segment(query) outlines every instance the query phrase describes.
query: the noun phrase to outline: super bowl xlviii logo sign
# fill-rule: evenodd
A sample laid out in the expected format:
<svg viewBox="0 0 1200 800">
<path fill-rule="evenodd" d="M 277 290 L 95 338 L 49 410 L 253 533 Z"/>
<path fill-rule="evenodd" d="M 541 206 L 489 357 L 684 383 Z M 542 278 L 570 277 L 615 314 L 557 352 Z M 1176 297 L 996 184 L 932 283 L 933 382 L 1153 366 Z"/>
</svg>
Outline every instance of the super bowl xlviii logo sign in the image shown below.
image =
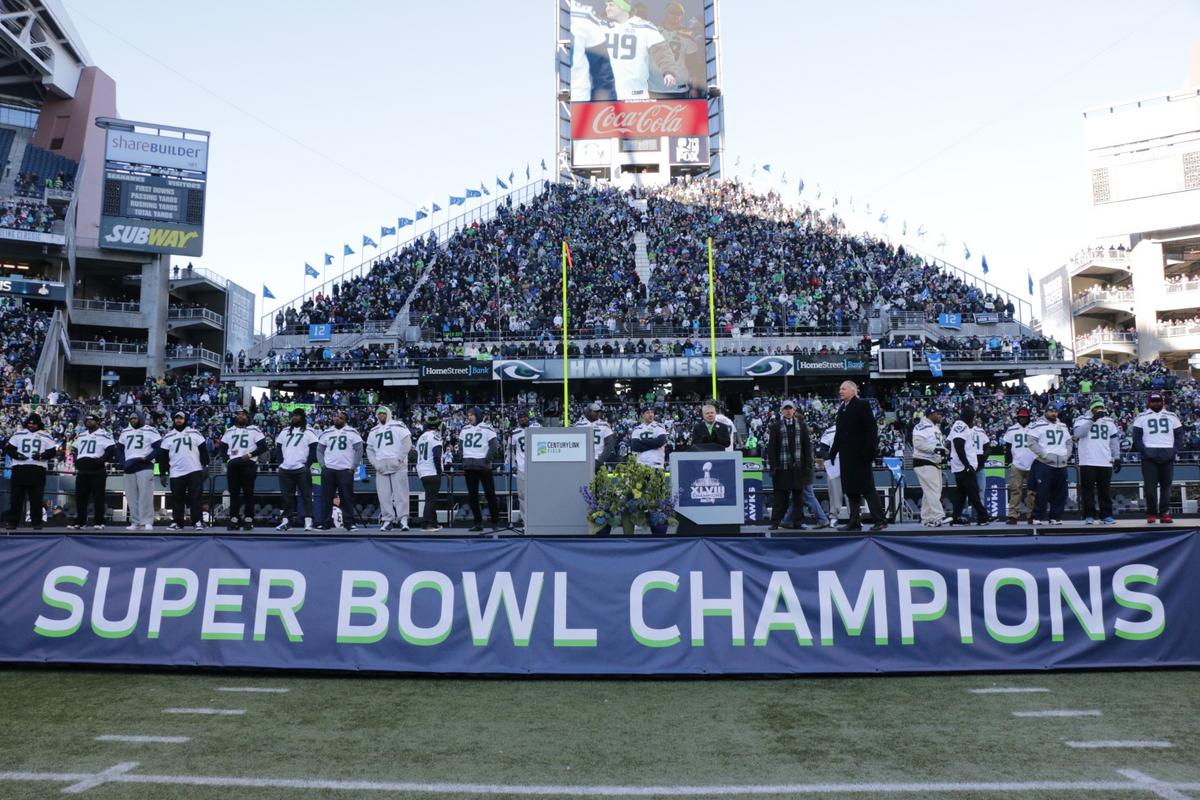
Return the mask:
<svg viewBox="0 0 1200 800">
<path fill-rule="evenodd" d="M 712 462 L 705 462 L 702 467 L 703 473 L 702 477 L 692 482 L 690 486 L 690 498 L 701 504 L 713 504 L 725 500 L 726 488 L 724 484 L 710 475 L 713 467 Z"/>
</svg>

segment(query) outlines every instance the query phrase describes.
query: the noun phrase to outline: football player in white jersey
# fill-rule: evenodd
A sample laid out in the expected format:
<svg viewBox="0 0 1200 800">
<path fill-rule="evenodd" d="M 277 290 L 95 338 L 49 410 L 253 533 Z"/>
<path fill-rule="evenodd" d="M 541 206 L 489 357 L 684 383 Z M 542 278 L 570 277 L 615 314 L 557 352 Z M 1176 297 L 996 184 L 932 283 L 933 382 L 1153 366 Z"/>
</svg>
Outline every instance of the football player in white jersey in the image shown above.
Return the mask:
<svg viewBox="0 0 1200 800">
<path fill-rule="evenodd" d="M 422 530 L 429 532 L 439 530 L 436 513 L 443 470 L 443 442 L 440 434 L 441 420 L 435 415 L 426 419 L 423 432 L 419 438 L 415 448 L 417 453 L 416 472 L 421 481 L 425 497 L 425 505 L 422 520 Z"/>
<path fill-rule="evenodd" d="M 616 99 L 612 66 L 609 59 L 608 44 L 605 35 L 610 26 L 597 17 L 592 7 L 572 1 L 570 8 L 571 56 L 571 102 L 610 101 Z"/>
<path fill-rule="evenodd" d="M 276 461 L 279 465 L 278 475 L 282 499 L 283 516 L 276 530 L 288 531 L 297 512 L 296 496 L 300 498 L 299 506 L 303 513 L 304 530 L 312 530 L 314 516 L 311 466 L 317 461 L 317 451 L 318 433 L 308 426 L 306 412 L 301 408 L 294 408 L 290 415 L 289 426 L 279 432 L 275 447 Z"/>
<path fill-rule="evenodd" d="M 71 447 L 75 454 L 76 486 L 75 492 L 76 520 L 73 529 L 82 529 L 86 523 L 89 504 L 93 509 L 93 528 L 103 529 L 105 519 L 106 463 L 115 456 L 116 443 L 108 432 L 100 427 L 99 417 L 92 412 L 85 416 L 85 432 L 76 437 Z"/>
<path fill-rule="evenodd" d="M 1173 519 L 1170 513 L 1169 502 L 1173 479 L 1173 469 L 1176 456 L 1183 446 L 1183 431 L 1181 421 L 1175 413 L 1165 410 L 1163 394 L 1153 391 L 1148 398 L 1148 409 L 1140 413 L 1132 422 L 1133 438 L 1133 449 L 1142 455 L 1142 470 L 1147 510 L 1147 522 L 1173 523 Z"/>
<path fill-rule="evenodd" d="M 609 452 L 613 434 L 612 428 L 602 415 L 603 406 L 598 402 L 593 402 L 584 410 L 585 418 L 577 422 L 576 426 L 593 428 L 594 461 L 598 464 L 604 461 Z"/>
<path fill-rule="evenodd" d="M 190 514 L 190 519 L 194 529 L 204 529 L 201 504 L 201 497 L 205 472 L 209 462 L 209 454 L 203 435 L 187 425 L 187 415 L 182 411 L 178 411 L 172 416 L 173 427 L 157 444 L 157 457 L 162 468 L 161 473 L 164 484 L 169 479 L 173 521 L 169 527 L 172 531 L 181 529 L 185 522 L 185 508 Z"/>
<path fill-rule="evenodd" d="M 528 433 L 532 428 L 541 427 L 536 421 L 531 421 L 528 412 L 522 411 L 517 415 L 517 427 L 511 432 L 510 441 L 512 471 L 516 477 L 518 492 L 518 500 L 520 506 L 522 521 L 525 517 L 526 501 L 526 460 L 529 446 Z"/>
<path fill-rule="evenodd" d="M 317 449 L 318 459 L 322 466 L 321 480 L 322 486 L 322 523 L 319 530 L 331 530 L 339 526 L 334 519 L 333 502 L 335 494 L 339 497 L 346 530 L 351 531 L 359 530 L 354 518 L 353 487 L 354 474 L 363 457 L 363 440 L 357 431 L 349 425 L 347 413 L 340 409 L 334 413 L 333 427 L 326 429 L 320 436 Z"/>
<path fill-rule="evenodd" d="M 678 84 L 678 76 L 687 72 L 676 62 L 674 54 L 659 29 L 652 23 L 633 14 L 633 8 L 629 0 L 608 0 L 604 11 L 612 26 L 605 34 L 616 87 L 617 99 L 623 101 L 651 100 L 649 92 L 650 66 L 651 60 L 662 77 L 662 85 L 670 90 Z"/>
<path fill-rule="evenodd" d="M 161 434 L 152 427 L 146 426 L 143 411 L 132 411 L 129 417 L 129 427 L 118 435 L 116 461 L 121 464 L 125 475 L 125 487 L 130 523 L 126 530 L 137 530 L 152 531 L 154 519 L 153 488 L 153 470 L 156 445 L 161 439 Z"/>
<path fill-rule="evenodd" d="M 384 405 L 377 408 L 376 416 L 378 424 L 369 431 L 367 437 L 367 455 L 376 472 L 377 493 L 380 501 L 381 531 L 386 532 L 391 530 L 398 524 L 402 532 L 408 532 L 410 503 L 408 477 L 408 456 L 412 449 L 412 436 L 407 426 L 392 417 L 391 409 Z"/>
<path fill-rule="evenodd" d="M 224 432 L 220 440 L 219 447 L 227 459 L 227 482 L 230 498 L 228 530 L 238 530 L 240 524 L 242 530 L 253 530 L 254 498 L 254 489 L 258 466 L 258 457 L 267 452 L 268 446 L 265 434 L 256 426 L 251 424 L 248 410 L 241 408 L 235 412 L 233 425 Z"/>
<path fill-rule="evenodd" d="M 1009 473 L 1007 482 L 1008 502 L 1007 524 L 1016 526 L 1022 502 L 1025 501 L 1027 519 L 1032 520 L 1035 487 L 1030 480 L 1032 465 L 1036 457 L 1031 448 L 1031 438 L 1028 428 L 1031 418 L 1031 410 L 1027 407 L 1023 407 L 1018 410 L 1016 417 L 1017 422 L 1005 431 L 1003 438 L 1009 461 Z"/>
<path fill-rule="evenodd" d="M 10 484 L 11 496 L 8 527 L 12 529 L 18 525 L 25 515 L 25 504 L 28 499 L 31 526 L 36 530 L 41 530 L 43 521 L 43 499 L 48 463 L 58 452 L 58 444 L 43 431 L 41 416 L 33 412 L 26 419 L 24 429 L 16 431 L 5 445 L 4 452 L 12 458 L 13 464 Z"/>
<path fill-rule="evenodd" d="M 1115 519 L 1112 515 L 1111 476 L 1120 465 L 1120 429 L 1115 420 L 1108 416 L 1103 399 L 1096 399 L 1090 404 L 1089 413 L 1080 415 L 1073 428 L 1073 436 L 1077 443 L 1078 455 L 1079 482 L 1077 492 L 1083 511 L 1085 524 L 1115 524 Z"/>
<path fill-rule="evenodd" d="M 972 430 L 975 417 L 975 409 L 965 406 L 960 413 L 960 418 L 952 425 L 949 440 L 951 451 L 951 469 L 955 477 L 956 493 L 953 504 L 953 515 L 952 524 L 958 525 L 967 524 L 962 515 L 967 500 L 975 511 L 978 524 L 983 525 L 989 523 L 989 517 L 979 495 L 979 488 L 976 476 L 980 454 L 976 449 L 977 438 Z"/>
<path fill-rule="evenodd" d="M 655 420 L 655 410 L 648 406 L 644 410 L 642 416 L 642 422 L 633 428 L 630 434 L 630 448 L 636 455 L 637 462 L 661 470 L 665 468 L 666 448 L 668 437 L 666 428 L 660 423 Z"/>
<path fill-rule="evenodd" d="M 490 527 L 498 526 L 498 503 L 495 491 L 492 463 L 501 450 L 498 434 L 491 425 L 484 421 L 482 408 L 474 407 L 467 411 L 467 423 L 460 432 L 462 444 L 462 460 L 469 504 L 473 515 L 474 524 L 470 532 L 484 532 L 479 496 L 479 489 L 482 484 L 488 505 Z"/>
</svg>

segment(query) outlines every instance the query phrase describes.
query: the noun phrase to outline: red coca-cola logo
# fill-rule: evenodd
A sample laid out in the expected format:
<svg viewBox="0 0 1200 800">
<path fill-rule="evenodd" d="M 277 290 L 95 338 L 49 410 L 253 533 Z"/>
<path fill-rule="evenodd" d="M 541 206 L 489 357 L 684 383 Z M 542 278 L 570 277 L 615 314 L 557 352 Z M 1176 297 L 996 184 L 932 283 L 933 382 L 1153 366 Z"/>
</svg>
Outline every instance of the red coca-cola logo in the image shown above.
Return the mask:
<svg viewBox="0 0 1200 800">
<path fill-rule="evenodd" d="M 699 136 L 707 134 L 707 104 L 703 101 L 650 101 L 652 102 L 581 103 L 572 105 L 572 134 L 575 139 L 677 136 Z"/>
</svg>

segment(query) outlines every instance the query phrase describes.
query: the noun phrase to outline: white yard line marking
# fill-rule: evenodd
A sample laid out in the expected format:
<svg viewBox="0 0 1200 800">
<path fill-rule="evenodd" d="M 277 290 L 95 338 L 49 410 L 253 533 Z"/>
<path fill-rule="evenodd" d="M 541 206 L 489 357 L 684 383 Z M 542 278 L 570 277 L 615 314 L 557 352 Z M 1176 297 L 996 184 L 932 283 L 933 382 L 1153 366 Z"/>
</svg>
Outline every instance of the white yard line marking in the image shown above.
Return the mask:
<svg viewBox="0 0 1200 800">
<path fill-rule="evenodd" d="M 1102 713 L 1098 710 L 1045 710 L 1043 711 L 1022 711 L 1012 712 L 1014 717 L 1035 718 L 1062 717 L 1100 717 Z"/>
<path fill-rule="evenodd" d="M 290 692 L 288 688 L 245 687 L 219 687 L 215 690 L 223 692 L 250 693 L 279 694 Z"/>
<path fill-rule="evenodd" d="M 63 789 L 61 793 L 70 793 L 74 794 L 81 793 L 123 776 L 127 772 L 138 766 L 138 762 L 123 762 L 98 773 L 89 776 Z"/>
<path fill-rule="evenodd" d="M 1179 791 L 1179 785 L 1160 781 L 1136 770 L 1126 769 L 1117 772 L 1133 781 L 1138 788 L 1147 791 L 1164 800 L 1191 800 L 1188 796 Z"/>
<path fill-rule="evenodd" d="M 910 783 L 856 783 L 704 786 L 621 786 L 469 784 L 266 778 L 247 778 L 223 776 L 128 774 L 138 763 L 129 761 L 98 773 L 0 772 L 0 782 L 46 782 L 71 783 L 63 792 L 79 793 L 106 783 L 235 788 L 269 788 L 357 792 L 372 791 L 397 793 L 541 796 L 598 797 L 672 796 L 683 797 L 743 795 L 894 794 L 960 794 L 972 792 L 1012 793 L 1047 792 L 1128 792 L 1145 793 L 1169 800 L 1190 800 L 1182 792 L 1200 791 L 1200 783 L 1171 783 L 1160 781 L 1135 770 L 1118 771 L 1127 781 L 1073 781 Z"/>
<path fill-rule="evenodd" d="M 1045 693 L 1051 691 L 1047 688 L 1027 687 L 997 687 L 995 688 L 983 688 L 969 689 L 968 691 L 973 694 L 1005 694 L 1028 693 Z"/>
<path fill-rule="evenodd" d="M 168 708 L 163 710 L 163 713 L 172 714 L 218 715 L 234 716 L 246 714 L 244 709 L 228 709 L 206 708 Z"/>
<path fill-rule="evenodd" d="M 1129 748 L 1173 748 L 1172 742 L 1157 740 L 1100 740 L 1098 741 L 1065 741 L 1066 745 L 1073 748 L 1086 749 Z"/>
<path fill-rule="evenodd" d="M 139 735 L 101 735 L 94 738 L 96 741 L 105 742 L 148 743 L 185 743 L 192 739 L 186 736 L 161 736 Z"/>
</svg>

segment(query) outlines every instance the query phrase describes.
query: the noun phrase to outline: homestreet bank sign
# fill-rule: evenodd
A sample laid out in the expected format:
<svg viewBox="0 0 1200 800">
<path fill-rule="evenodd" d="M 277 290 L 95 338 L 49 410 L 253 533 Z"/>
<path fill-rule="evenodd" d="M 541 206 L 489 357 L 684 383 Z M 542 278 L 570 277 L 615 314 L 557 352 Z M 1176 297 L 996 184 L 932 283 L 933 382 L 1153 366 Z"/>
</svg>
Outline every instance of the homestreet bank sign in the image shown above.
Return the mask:
<svg viewBox="0 0 1200 800">
<path fill-rule="evenodd" d="M 419 370 L 419 378 L 427 381 L 453 381 L 466 379 L 473 380 L 486 380 L 491 378 L 492 372 L 492 362 L 480 362 L 464 360 L 434 360 L 421 363 Z"/>
</svg>

